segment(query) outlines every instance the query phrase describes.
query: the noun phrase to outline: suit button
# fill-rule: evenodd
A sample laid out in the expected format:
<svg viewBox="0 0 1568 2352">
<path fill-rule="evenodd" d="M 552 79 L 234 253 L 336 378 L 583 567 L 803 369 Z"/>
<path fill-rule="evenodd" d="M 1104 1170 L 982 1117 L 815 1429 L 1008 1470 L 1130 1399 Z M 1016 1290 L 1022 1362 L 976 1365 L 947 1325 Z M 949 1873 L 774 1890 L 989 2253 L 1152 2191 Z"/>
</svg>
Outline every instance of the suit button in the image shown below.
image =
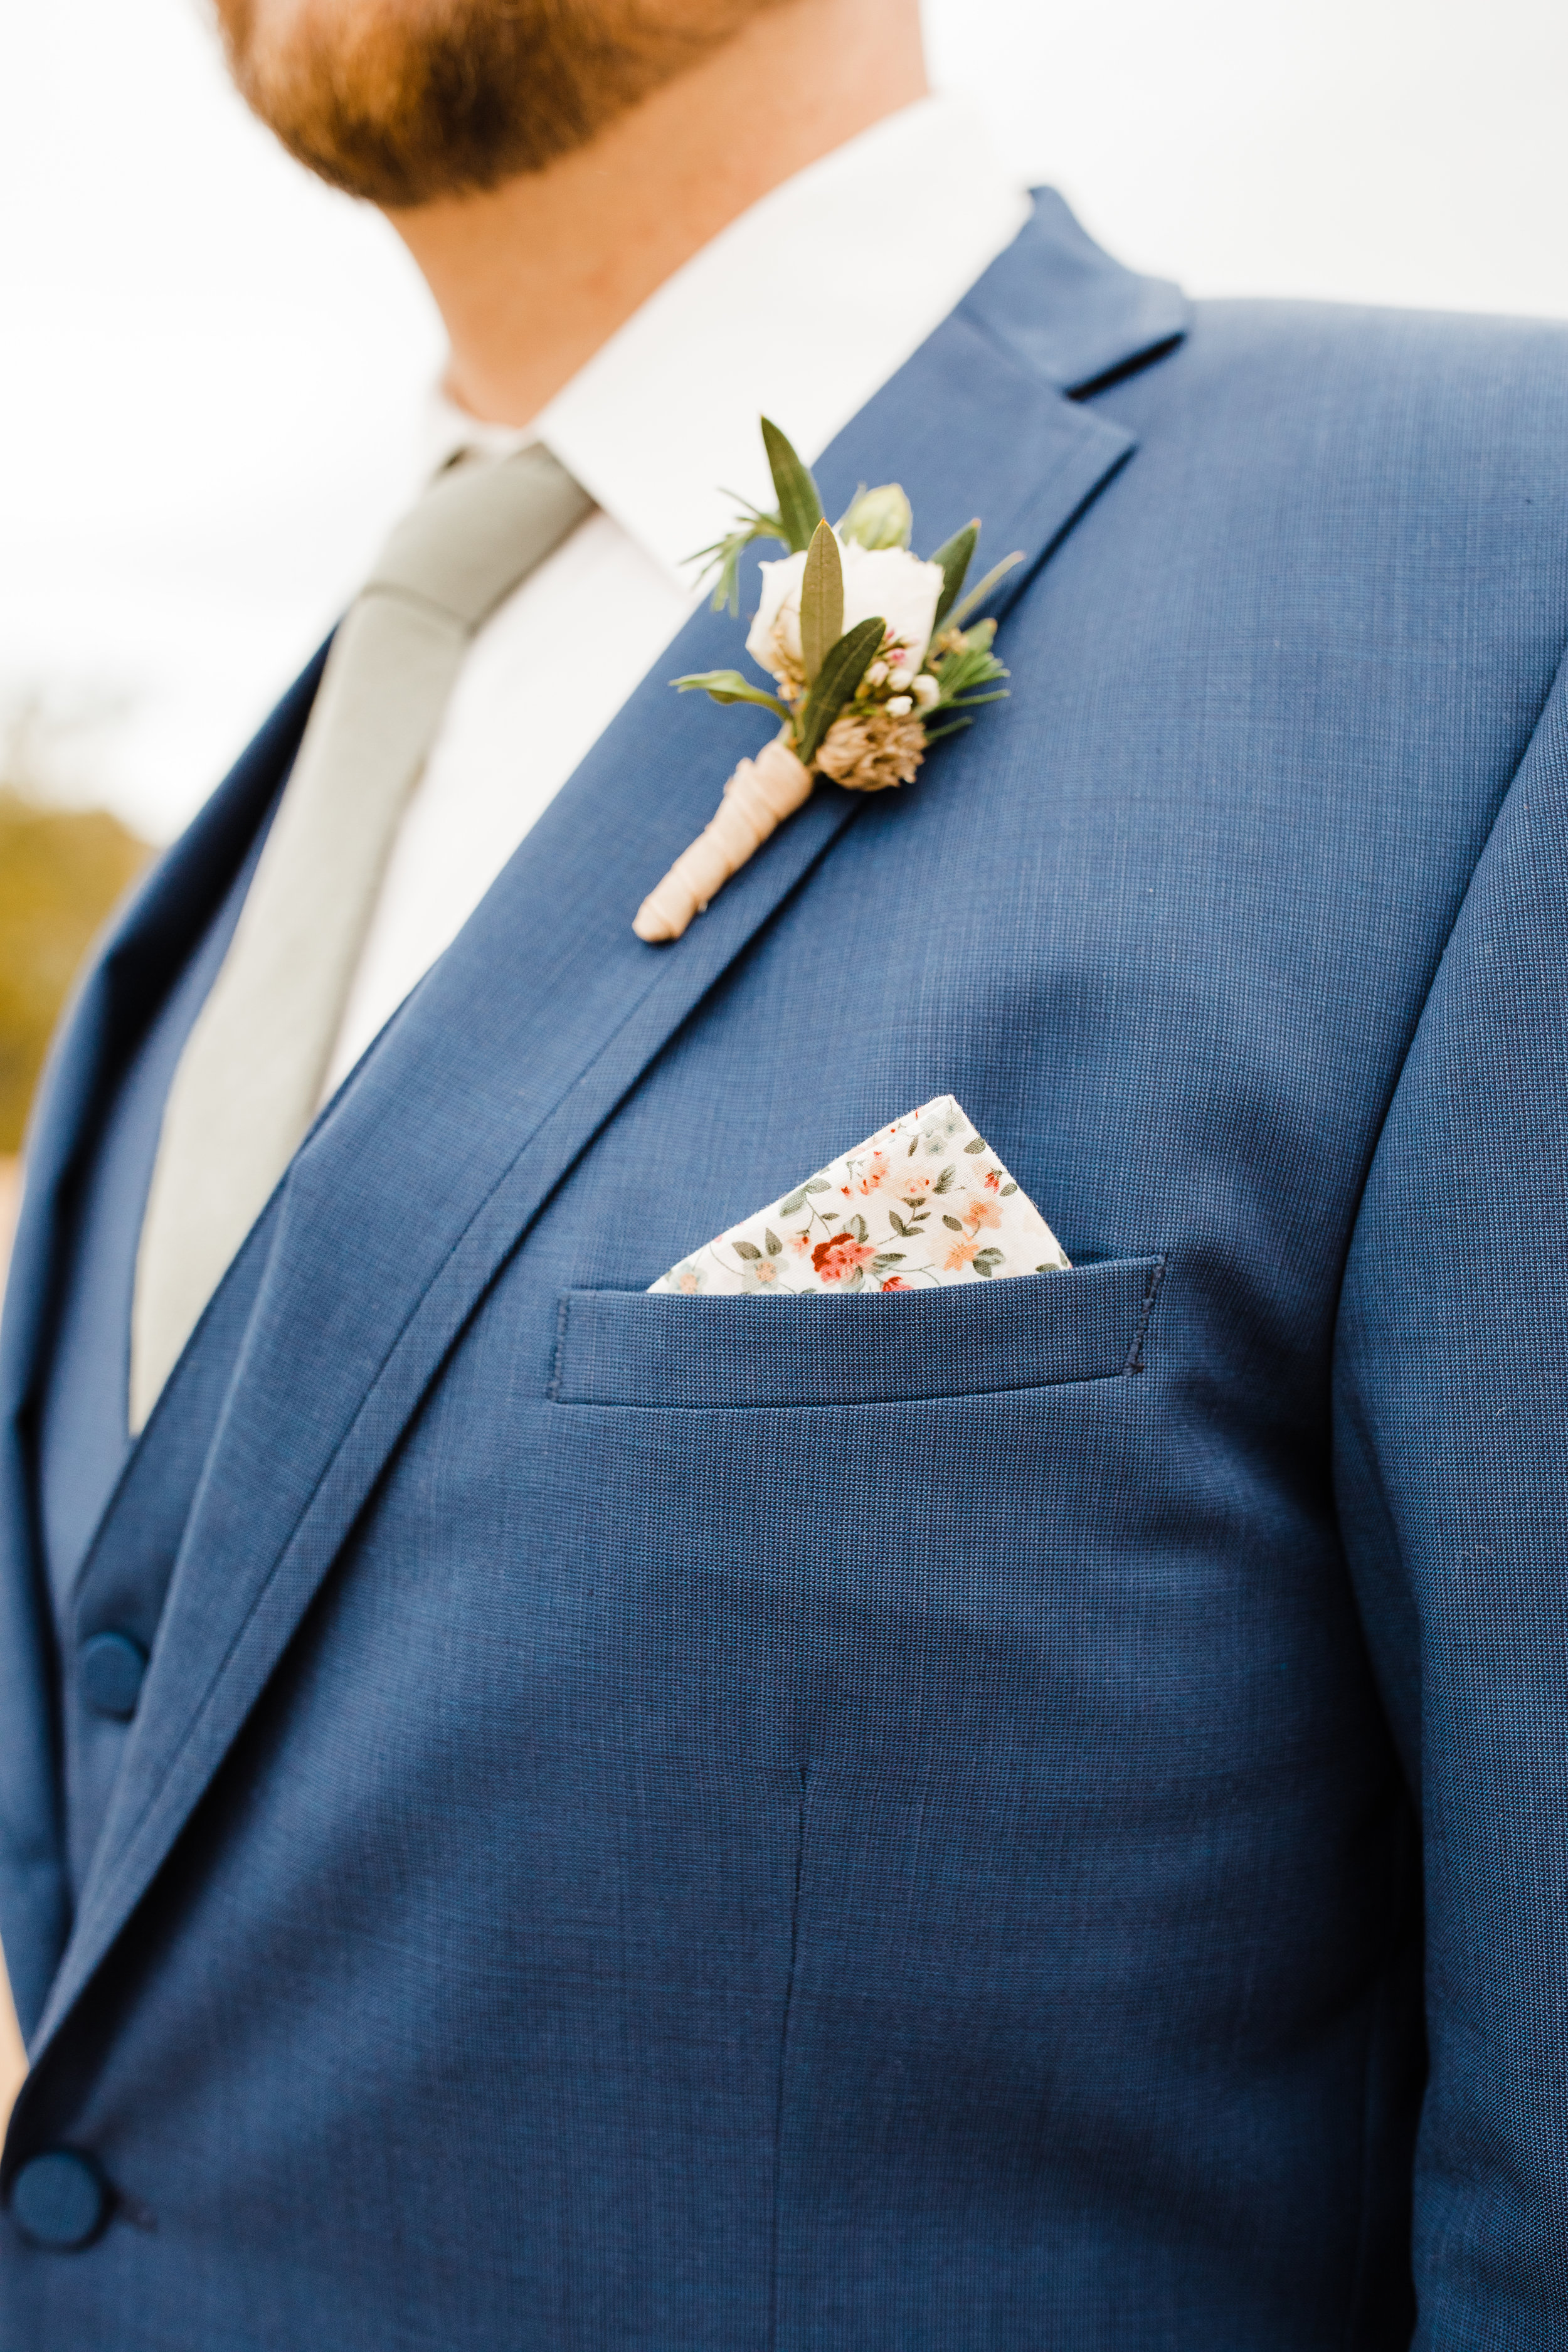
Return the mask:
<svg viewBox="0 0 1568 2352">
<path fill-rule="evenodd" d="M 89 1708 L 100 1716 L 125 1721 L 134 1715 L 147 1666 L 147 1654 L 139 1643 L 122 1633 L 109 1631 L 93 1635 L 83 1646 L 79 1658 L 81 1691 Z"/>
<path fill-rule="evenodd" d="M 16 2177 L 9 2200 L 12 2216 L 24 2237 L 35 2245 L 53 2251 L 75 2251 L 87 2245 L 101 2227 L 110 2203 L 107 2186 L 93 2159 L 74 2150 L 57 2148 L 39 2155 L 24 2165 Z"/>
</svg>

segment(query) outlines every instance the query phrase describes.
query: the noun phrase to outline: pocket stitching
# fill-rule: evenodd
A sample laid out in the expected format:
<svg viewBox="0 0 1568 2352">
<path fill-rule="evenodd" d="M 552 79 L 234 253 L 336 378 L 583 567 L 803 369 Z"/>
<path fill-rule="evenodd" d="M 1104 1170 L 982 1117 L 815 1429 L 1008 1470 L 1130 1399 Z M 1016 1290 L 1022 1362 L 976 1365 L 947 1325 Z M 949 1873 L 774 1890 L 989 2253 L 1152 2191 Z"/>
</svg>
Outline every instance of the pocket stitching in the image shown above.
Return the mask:
<svg viewBox="0 0 1568 2352">
<path fill-rule="evenodd" d="M 1123 1369 L 1123 1377 L 1140 1373 L 1144 1370 L 1142 1350 L 1156 1298 L 1162 1283 L 1167 1262 L 1165 1255 L 1162 1253 L 1151 1269 L 1148 1287 L 1142 1304 L 1141 1318 L 1129 1355 Z"/>
<path fill-rule="evenodd" d="M 557 1328 L 552 1374 L 546 1390 L 546 1400 L 552 1402 L 559 1402 L 565 1360 L 565 1351 L 570 1308 L 571 1292 L 563 1291 L 558 1303 Z"/>
<path fill-rule="evenodd" d="M 989 1396 L 1036 1392 L 1058 1386 L 1076 1386 L 1116 1380 L 1141 1373 L 1146 1368 L 1143 1352 L 1153 1310 L 1168 1263 L 1168 1253 L 1162 1252 L 1148 1265 L 1147 1280 L 1129 1354 L 1119 1369 L 1088 1372 L 1071 1370 L 1043 1379 L 1005 1382 L 978 1390 L 925 1391 L 915 1396 L 862 1399 L 865 1406 L 964 1401 Z M 574 1291 L 566 1289 L 559 1295 L 552 1370 L 544 1392 L 546 1402 L 567 1408 L 575 1404 L 584 1410 L 723 1412 L 842 1410 L 842 1401 L 820 1400 L 680 1405 L 673 1401 L 634 1398 L 563 1398 Z"/>
</svg>

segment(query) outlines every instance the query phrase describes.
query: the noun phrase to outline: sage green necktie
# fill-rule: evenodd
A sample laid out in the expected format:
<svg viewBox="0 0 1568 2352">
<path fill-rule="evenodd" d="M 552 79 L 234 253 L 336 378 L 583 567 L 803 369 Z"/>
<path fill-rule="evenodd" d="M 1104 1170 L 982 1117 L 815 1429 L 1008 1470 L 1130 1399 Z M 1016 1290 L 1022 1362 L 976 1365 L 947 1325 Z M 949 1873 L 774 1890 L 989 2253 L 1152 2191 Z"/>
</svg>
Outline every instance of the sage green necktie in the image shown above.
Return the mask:
<svg viewBox="0 0 1568 2352">
<path fill-rule="evenodd" d="M 589 498 L 542 445 L 499 460 L 462 461 L 438 477 L 393 533 L 334 640 L 292 773 L 219 974 L 184 1048 L 166 1104 L 138 1255 L 132 1322 L 131 1429 L 142 1428 L 200 1316 L 312 1119 L 400 815 L 422 768 L 467 648 L 477 628 L 590 509 Z"/>
</svg>

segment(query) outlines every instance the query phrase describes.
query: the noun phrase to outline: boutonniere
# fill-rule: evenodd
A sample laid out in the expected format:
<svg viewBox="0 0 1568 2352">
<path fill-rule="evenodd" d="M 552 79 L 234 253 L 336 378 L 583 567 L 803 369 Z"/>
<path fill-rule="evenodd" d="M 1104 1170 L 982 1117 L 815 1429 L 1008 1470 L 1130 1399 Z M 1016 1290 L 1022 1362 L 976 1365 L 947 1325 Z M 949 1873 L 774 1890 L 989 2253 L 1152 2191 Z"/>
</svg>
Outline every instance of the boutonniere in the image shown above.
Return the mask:
<svg viewBox="0 0 1568 2352">
<path fill-rule="evenodd" d="M 774 682 L 770 691 L 733 669 L 676 678 L 679 691 L 704 691 L 719 705 L 757 705 L 778 715 L 781 731 L 753 760 L 742 760 L 728 782 L 717 814 L 640 906 L 633 928 L 647 942 L 673 941 L 784 820 L 805 802 L 819 774 L 853 790 L 878 791 L 911 781 L 931 744 L 972 723 L 975 706 L 1004 698 L 1006 670 L 994 655 L 994 620 L 973 618 L 994 586 L 1022 557 L 1014 553 L 964 593 L 982 525 L 975 520 L 924 561 L 910 551 L 913 520 L 909 499 L 896 483 L 861 492 L 836 528 L 827 524 L 814 478 L 782 432 L 764 418 L 762 427 L 778 505 L 771 513 L 748 507 L 731 535 L 701 553 L 720 573 L 713 602 L 739 614 L 738 565 L 743 549 L 756 539 L 775 539 L 791 551 L 784 560 L 762 563 L 762 603 L 745 648 Z"/>
</svg>

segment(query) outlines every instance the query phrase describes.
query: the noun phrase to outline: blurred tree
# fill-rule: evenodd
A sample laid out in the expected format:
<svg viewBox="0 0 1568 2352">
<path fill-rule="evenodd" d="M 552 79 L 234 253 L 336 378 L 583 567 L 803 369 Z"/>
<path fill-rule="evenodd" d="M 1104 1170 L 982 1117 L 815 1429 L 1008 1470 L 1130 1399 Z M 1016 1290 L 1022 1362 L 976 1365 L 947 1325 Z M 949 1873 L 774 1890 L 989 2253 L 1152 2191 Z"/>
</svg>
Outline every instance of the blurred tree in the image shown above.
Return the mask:
<svg viewBox="0 0 1568 2352">
<path fill-rule="evenodd" d="M 84 953 L 108 913 L 153 854 L 146 845 L 110 814 L 43 808 L 15 790 L 0 785 L 0 1157 L 18 1150 L 28 1106 L 50 1034 Z"/>
</svg>

